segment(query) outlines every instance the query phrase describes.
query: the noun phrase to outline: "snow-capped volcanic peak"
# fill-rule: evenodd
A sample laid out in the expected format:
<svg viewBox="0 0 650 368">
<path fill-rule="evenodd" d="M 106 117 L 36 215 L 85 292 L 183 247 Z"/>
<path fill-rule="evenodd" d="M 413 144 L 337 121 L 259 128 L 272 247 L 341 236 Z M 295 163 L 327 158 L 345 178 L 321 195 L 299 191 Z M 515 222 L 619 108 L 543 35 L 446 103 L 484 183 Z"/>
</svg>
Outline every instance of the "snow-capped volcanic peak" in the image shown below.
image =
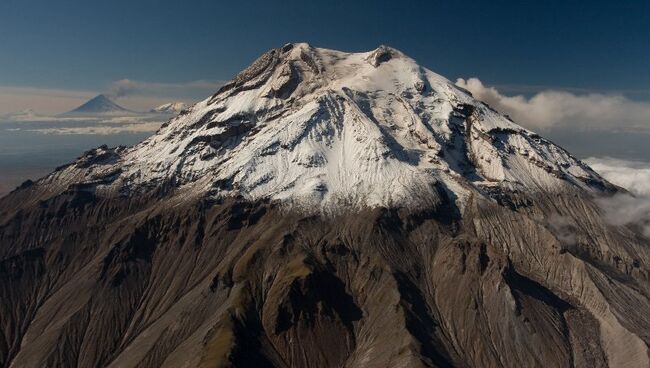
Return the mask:
<svg viewBox="0 0 650 368">
<path fill-rule="evenodd" d="M 311 206 L 407 206 L 420 204 L 444 192 L 461 203 L 469 195 L 499 188 L 551 191 L 570 187 L 596 191 L 607 185 L 589 168 L 552 143 L 517 125 L 442 77 L 424 68 L 397 50 L 383 46 L 369 52 L 349 53 L 317 48 L 302 43 L 289 45 L 267 52 L 212 96 L 181 113 L 143 143 L 117 153 L 119 159 L 110 165 L 98 163 L 92 175 L 97 178 L 98 172 L 114 173 L 116 164 L 121 172 L 96 185 L 98 191 L 136 191 L 165 183 L 181 190 L 217 196 L 240 195 L 250 199 L 270 199 Z M 79 178 L 88 175 L 73 167 L 57 175 Z"/>
<path fill-rule="evenodd" d="M 185 103 L 181 102 L 171 102 L 159 106 L 150 110 L 150 112 L 155 113 L 178 113 L 185 109 L 187 106 Z"/>
</svg>

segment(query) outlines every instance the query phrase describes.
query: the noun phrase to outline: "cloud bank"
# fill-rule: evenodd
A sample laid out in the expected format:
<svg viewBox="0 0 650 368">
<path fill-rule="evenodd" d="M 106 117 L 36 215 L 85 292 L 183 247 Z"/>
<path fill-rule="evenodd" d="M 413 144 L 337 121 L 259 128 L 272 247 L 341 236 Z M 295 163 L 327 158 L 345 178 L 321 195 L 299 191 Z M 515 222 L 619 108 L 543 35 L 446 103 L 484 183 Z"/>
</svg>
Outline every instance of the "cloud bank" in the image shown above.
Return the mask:
<svg viewBox="0 0 650 368">
<path fill-rule="evenodd" d="M 586 129 L 616 130 L 625 131 L 650 131 L 650 102 L 633 101 L 620 94 L 613 95 L 596 93 L 577 94 L 569 92 L 553 90 L 540 91 L 529 98 L 522 95 L 508 96 L 502 94 L 495 87 L 487 87 L 477 78 L 462 79 L 458 78 L 456 85 L 469 91 L 478 99 L 488 104 L 497 110 L 510 116 L 516 123 L 535 129 L 546 129 L 558 127 Z"/>
<path fill-rule="evenodd" d="M 38 124 L 22 130 L 43 134 L 66 135 L 108 135 L 126 133 L 147 133 L 157 131 L 163 123 L 158 115 L 146 115 L 142 116 L 106 117 L 95 117 L 90 120 L 78 121 L 70 121 L 48 122 L 45 124 Z"/>
<path fill-rule="evenodd" d="M 136 111 L 145 111 L 163 104 L 171 102 L 181 102 L 189 104 L 208 97 L 217 91 L 224 83 L 220 81 L 207 81 L 203 80 L 177 83 L 169 83 L 149 82 L 126 79 L 122 79 L 111 83 L 103 88 L 94 91 L 72 90 L 32 87 L 0 86 L 0 117 L 14 115 L 18 112 L 30 110 L 39 115 L 55 115 L 63 113 L 77 107 L 96 95 L 103 93 L 120 100 L 120 104 L 129 109 Z"/>
<path fill-rule="evenodd" d="M 584 161 L 607 180 L 628 190 L 631 194 L 623 193 L 610 197 L 597 199 L 598 204 L 605 210 L 605 218 L 610 224 L 618 226 L 632 226 L 638 228 L 646 237 L 650 238 L 650 163 L 609 158 L 589 158 Z"/>
<path fill-rule="evenodd" d="M 584 160 L 589 166 L 610 182 L 626 189 L 635 195 L 650 196 L 650 163 L 647 162 L 624 160 L 606 157 L 604 158 L 596 158 L 592 157 Z"/>
<path fill-rule="evenodd" d="M 43 134 L 70 135 L 108 135 L 124 133 L 145 133 L 157 131 L 163 122 L 139 122 L 137 123 L 133 123 L 114 125 L 99 125 L 76 127 L 61 127 L 55 128 L 33 129 L 31 131 Z"/>
</svg>

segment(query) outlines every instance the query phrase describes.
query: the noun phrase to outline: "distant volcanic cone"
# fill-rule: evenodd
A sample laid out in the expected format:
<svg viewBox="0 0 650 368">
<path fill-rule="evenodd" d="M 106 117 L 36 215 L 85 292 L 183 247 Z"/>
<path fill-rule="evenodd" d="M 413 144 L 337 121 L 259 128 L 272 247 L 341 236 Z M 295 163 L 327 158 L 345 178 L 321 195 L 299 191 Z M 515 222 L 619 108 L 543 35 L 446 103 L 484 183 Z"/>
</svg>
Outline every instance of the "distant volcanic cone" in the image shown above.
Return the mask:
<svg viewBox="0 0 650 368">
<path fill-rule="evenodd" d="M 103 94 L 101 94 L 86 102 L 80 106 L 64 114 L 67 115 L 108 115 L 131 114 L 134 112 L 120 106 Z"/>
</svg>

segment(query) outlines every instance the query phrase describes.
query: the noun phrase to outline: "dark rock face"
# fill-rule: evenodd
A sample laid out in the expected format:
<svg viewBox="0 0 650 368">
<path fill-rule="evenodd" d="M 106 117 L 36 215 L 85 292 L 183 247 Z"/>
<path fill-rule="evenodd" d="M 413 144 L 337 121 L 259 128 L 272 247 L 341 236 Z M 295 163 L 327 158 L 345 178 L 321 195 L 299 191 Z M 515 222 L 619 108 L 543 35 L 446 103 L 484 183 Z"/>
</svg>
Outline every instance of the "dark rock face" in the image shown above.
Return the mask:
<svg viewBox="0 0 650 368">
<path fill-rule="evenodd" d="M 377 67 L 381 64 L 388 61 L 394 57 L 395 51 L 387 47 L 382 45 L 373 52 L 370 56 L 368 61 L 372 66 Z"/>
<path fill-rule="evenodd" d="M 325 217 L 282 211 L 272 203 L 229 200 L 220 203 L 198 200 L 177 205 L 173 198 L 99 198 L 78 188 L 34 205 L 21 204 L 32 188 L 23 188 L 0 200 L 0 366 L 64 366 L 177 367 L 181 366 L 358 367 L 392 366 L 401 367 L 518 367 L 549 366 L 557 367 L 644 366 L 647 362 L 647 345 L 650 340 L 648 249 L 624 229 L 607 228 L 589 199 L 574 194 L 552 198 L 529 197 L 529 206 L 514 208 L 478 198 L 462 215 L 444 203 L 424 211 L 382 209 Z M 542 219 L 558 214 L 574 219 L 575 242 L 569 246 Z"/>
</svg>

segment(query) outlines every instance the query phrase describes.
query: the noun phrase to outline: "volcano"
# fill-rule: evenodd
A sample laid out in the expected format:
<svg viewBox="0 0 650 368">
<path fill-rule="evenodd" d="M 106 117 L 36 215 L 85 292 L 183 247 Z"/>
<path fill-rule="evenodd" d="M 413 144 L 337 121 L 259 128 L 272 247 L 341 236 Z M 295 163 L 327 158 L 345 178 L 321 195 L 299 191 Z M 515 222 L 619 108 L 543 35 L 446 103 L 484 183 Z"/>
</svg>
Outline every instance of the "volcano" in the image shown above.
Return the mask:
<svg viewBox="0 0 650 368">
<path fill-rule="evenodd" d="M 131 114 L 133 112 L 120 106 L 105 95 L 101 94 L 89 100 L 80 106 L 64 114 L 65 115 L 108 115 Z"/>
<path fill-rule="evenodd" d="M 631 228 L 608 225 L 594 199 L 622 192 L 559 146 L 526 129 L 397 50 L 384 46 L 365 53 L 347 53 L 298 43 L 268 51 L 210 97 L 182 111 L 148 139 L 132 147 L 98 147 L 33 183 L 27 183 L 0 200 L 0 366 L 183 367 L 225 366 L 254 367 L 647 367 L 650 338 L 650 252 L 647 239 Z"/>
</svg>

